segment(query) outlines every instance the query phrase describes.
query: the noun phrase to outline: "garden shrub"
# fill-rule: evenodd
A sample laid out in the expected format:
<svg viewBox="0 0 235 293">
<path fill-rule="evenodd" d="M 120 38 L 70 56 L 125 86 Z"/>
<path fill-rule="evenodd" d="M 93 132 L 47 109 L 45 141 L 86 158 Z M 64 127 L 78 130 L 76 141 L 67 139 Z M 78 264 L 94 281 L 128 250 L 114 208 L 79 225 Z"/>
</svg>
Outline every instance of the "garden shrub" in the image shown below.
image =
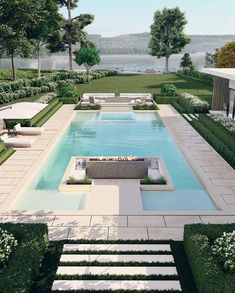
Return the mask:
<svg viewBox="0 0 235 293">
<path fill-rule="evenodd" d="M 163 84 L 162 88 L 161 89 L 161 95 L 164 96 L 173 97 L 177 95 L 177 89 L 175 85 L 171 84 Z"/>
<path fill-rule="evenodd" d="M 48 93 L 42 96 L 38 99 L 35 101 L 38 103 L 46 104 L 56 97 L 56 94 L 54 93 Z"/>
<path fill-rule="evenodd" d="M 13 251 L 17 245 L 17 241 L 13 235 L 7 232 L 9 231 L 5 230 L 4 230 L 0 228 L 0 271 L 3 270 L 9 259 Z"/>
<path fill-rule="evenodd" d="M 177 73 L 177 75 L 185 77 L 185 76 L 191 79 L 199 81 L 205 84 L 207 84 L 213 86 L 213 77 L 207 74 L 203 73 L 200 72 L 194 69 L 186 68 L 185 69 L 179 70 Z"/>
<path fill-rule="evenodd" d="M 57 88 L 59 97 L 64 98 L 72 98 L 76 97 L 77 93 L 77 90 L 75 84 L 71 82 L 67 82 L 63 84 L 61 84 L 57 87 L 59 88 Z"/>
<path fill-rule="evenodd" d="M 199 118 L 199 122 L 203 124 L 205 126 L 222 142 L 226 145 L 235 153 L 235 122 L 231 122 L 231 125 L 234 124 L 234 133 L 232 132 L 233 128 L 233 125 L 230 132 L 227 127 L 227 130 L 223 125 L 218 122 L 220 120 L 215 120 L 211 118 L 215 116 L 208 115 L 204 115 L 200 114 L 198 120 Z M 222 119 L 224 120 L 227 118 L 225 117 Z"/>
<path fill-rule="evenodd" d="M 207 225 L 199 224 L 194 225 L 186 225 L 184 229 L 184 245 L 186 252 L 197 287 L 199 293 L 229 293 L 234 292 L 235 286 L 235 277 L 228 273 L 225 273 L 222 267 L 218 263 L 216 258 L 213 254 L 211 243 L 212 243 L 225 232 L 232 232 L 235 228 L 235 224 L 221 225 L 215 225 L 211 224 Z"/>
<path fill-rule="evenodd" d="M 0 274 L 0 292 L 19 292 L 24 293 L 31 292 L 31 288 L 33 280 L 37 274 L 39 270 L 40 264 L 47 248 L 48 244 L 48 230 L 46 224 L 14 224 L 6 223 L 4 224 L 0 224 L 0 228 L 6 230 L 14 236 L 18 243 L 9 260 L 6 267 Z"/>
<path fill-rule="evenodd" d="M 232 167 L 235 168 L 235 159 L 234 152 L 226 145 L 222 142 L 221 142 L 219 138 L 212 133 L 208 128 L 195 119 L 192 119 L 194 120 L 190 122 L 191 124 L 207 141 Z"/>
<path fill-rule="evenodd" d="M 66 83 L 70 81 L 78 83 L 83 83 L 87 82 L 87 76 L 83 73 L 77 72 L 63 71 L 61 72 L 57 72 L 45 75 L 39 78 L 27 79 L 22 79 L 12 82 L 8 82 L 0 83 L 0 104 L 8 103 L 21 98 L 28 97 L 49 91 L 54 91 L 57 87 L 60 82 L 63 81 Z M 90 80 L 94 79 L 101 78 L 108 76 L 113 76 L 117 74 L 115 71 L 101 70 L 97 70 L 90 72 L 90 77 L 89 75 Z"/>
<path fill-rule="evenodd" d="M 231 272 L 233 275 L 235 272 L 235 229 L 233 232 L 229 233 L 224 232 L 222 236 L 216 239 L 213 245 L 212 246 L 212 250 L 213 254 L 217 257 L 222 266 L 224 267 L 226 271 Z"/>
<path fill-rule="evenodd" d="M 182 93 L 180 94 L 179 95 L 179 103 L 187 112 L 188 113 L 208 113 L 210 107 L 208 102 L 202 100 L 196 96 L 186 93 Z"/>
<path fill-rule="evenodd" d="M 15 152 L 13 148 L 12 147 L 8 147 L 6 148 L 0 152 L 0 165 L 1 165 Z"/>
<path fill-rule="evenodd" d="M 78 103 L 78 99 L 80 98 L 76 97 L 73 97 L 75 98 L 60 98 L 60 101 L 64 104 L 77 104 Z"/>
<path fill-rule="evenodd" d="M 209 114 L 209 117 L 219 124 L 223 126 L 225 128 L 230 132 L 234 134 L 235 134 L 235 120 L 229 117 L 227 117 L 222 114 Z"/>
</svg>

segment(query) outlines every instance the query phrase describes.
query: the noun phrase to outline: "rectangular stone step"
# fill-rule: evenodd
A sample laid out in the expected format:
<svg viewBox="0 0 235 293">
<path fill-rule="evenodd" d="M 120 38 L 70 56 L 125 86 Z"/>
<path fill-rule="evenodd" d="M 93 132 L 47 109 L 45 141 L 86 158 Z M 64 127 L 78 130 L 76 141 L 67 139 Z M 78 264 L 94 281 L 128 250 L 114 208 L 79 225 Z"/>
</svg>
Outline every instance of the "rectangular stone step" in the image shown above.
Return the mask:
<svg viewBox="0 0 235 293">
<path fill-rule="evenodd" d="M 169 244 L 65 244 L 63 248 L 63 251 L 77 251 L 75 250 L 82 251 L 171 251 L 171 249 Z"/>
<path fill-rule="evenodd" d="M 191 117 L 187 114 L 182 114 L 186 119 L 187 120 L 191 122 L 192 121 Z"/>
<path fill-rule="evenodd" d="M 171 275 L 177 275 L 177 272 L 176 267 L 146 267 L 130 266 L 126 267 L 118 266 L 117 267 L 113 266 L 79 266 L 59 266 L 57 270 L 57 275 L 108 275 L 106 274 L 113 275 L 147 275 L 162 275 L 166 276 Z"/>
<path fill-rule="evenodd" d="M 172 255 L 122 255 L 118 255 L 92 254 L 88 255 L 82 254 L 65 254 L 61 256 L 60 261 L 63 262 L 84 262 L 82 261 L 91 262 L 97 261 L 100 262 L 149 262 L 147 263 L 155 262 L 159 262 L 163 263 L 168 262 L 174 262 L 174 259 Z"/>
<path fill-rule="evenodd" d="M 164 281 L 160 280 L 156 281 L 135 281 L 137 280 L 129 281 L 105 280 L 83 280 L 79 281 L 73 280 L 56 280 L 53 284 L 52 290 L 66 291 L 73 290 L 91 290 L 95 291 L 104 290 L 136 290 L 141 292 L 141 290 L 149 290 L 151 293 L 151 290 L 181 290 L 180 281 L 174 281 L 170 280 Z"/>
</svg>

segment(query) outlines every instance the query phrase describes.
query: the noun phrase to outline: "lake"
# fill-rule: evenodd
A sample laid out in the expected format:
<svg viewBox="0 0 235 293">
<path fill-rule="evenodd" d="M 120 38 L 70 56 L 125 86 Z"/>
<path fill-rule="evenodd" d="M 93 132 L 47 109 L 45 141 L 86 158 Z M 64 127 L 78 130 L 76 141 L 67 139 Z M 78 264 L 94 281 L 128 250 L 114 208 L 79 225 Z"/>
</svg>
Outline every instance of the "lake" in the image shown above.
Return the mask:
<svg viewBox="0 0 235 293">
<path fill-rule="evenodd" d="M 152 70 L 162 72 L 165 66 L 165 58 L 157 59 L 151 56 L 147 55 L 101 55 L 101 62 L 98 68 L 107 69 L 114 69 L 127 72 L 143 72 L 147 71 L 151 72 Z M 42 69 L 68 69 L 68 56 L 53 55 L 49 57 L 42 58 Z M 16 59 L 17 68 L 37 68 L 37 59 Z M 194 54 L 190 54 L 194 65 L 197 69 L 204 67 L 205 59 L 205 53 L 196 53 Z M 169 67 L 170 71 L 177 71 L 180 66 L 180 61 L 183 55 L 184 54 L 177 54 L 171 56 L 169 63 Z M 0 63 L 0 68 L 10 68 L 11 64 L 10 59 L 2 59 Z M 77 66 L 74 61 L 74 69 L 78 69 L 82 70 L 85 68 Z"/>
</svg>

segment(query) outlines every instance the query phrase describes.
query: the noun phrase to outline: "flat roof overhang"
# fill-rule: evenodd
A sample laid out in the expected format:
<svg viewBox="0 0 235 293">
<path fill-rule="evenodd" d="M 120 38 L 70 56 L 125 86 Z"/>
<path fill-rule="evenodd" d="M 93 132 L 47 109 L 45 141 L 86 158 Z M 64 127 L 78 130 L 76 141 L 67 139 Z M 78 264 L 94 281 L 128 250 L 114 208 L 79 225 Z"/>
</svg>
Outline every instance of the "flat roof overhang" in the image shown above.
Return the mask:
<svg viewBox="0 0 235 293">
<path fill-rule="evenodd" d="M 214 76 L 219 77 L 230 80 L 235 81 L 235 68 L 204 68 L 200 70 L 202 71 L 200 72 L 205 73 Z"/>
</svg>

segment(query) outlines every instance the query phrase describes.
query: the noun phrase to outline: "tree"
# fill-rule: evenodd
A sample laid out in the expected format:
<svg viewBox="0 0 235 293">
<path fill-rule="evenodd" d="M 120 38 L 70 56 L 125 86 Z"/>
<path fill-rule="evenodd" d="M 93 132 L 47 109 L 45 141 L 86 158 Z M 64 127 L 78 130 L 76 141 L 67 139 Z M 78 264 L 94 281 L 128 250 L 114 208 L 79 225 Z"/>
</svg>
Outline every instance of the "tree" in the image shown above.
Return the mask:
<svg viewBox="0 0 235 293">
<path fill-rule="evenodd" d="M 220 49 L 216 48 L 215 51 L 216 52 L 211 53 L 207 52 L 209 53 L 206 53 L 205 60 L 205 67 L 208 68 L 212 68 L 216 67 L 216 63 L 218 56 L 220 52 Z"/>
<path fill-rule="evenodd" d="M 87 73 L 87 80 L 89 83 L 89 74 L 90 70 L 93 66 L 98 64 L 100 63 L 100 59 L 99 52 L 95 46 L 93 45 L 85 46 L 84 44 L 79 50 L 75 52 L 75 60 L 78 65 L 84 65 L 85 68 Z"/>
<path fill-rule="evenodd" d="M 189 53 L 185 53 L 181 60 L 180 67 L 183 68 L 191 68 L 193 65 L 191 58 Z"/>
<path fill-rule="evenodd" d="M 23 57 L 29 56 L 32 51 L 32 45 L 27 35 L 27 30 L 35 25 L 39 21 L 39 17 L 38 13 L 39 5 L 38 1 L 30 0 L 0 0 L 0 44 L 1 50 L 11 57 L 12 66 L 12 70 L 13 80 L 16 80 L 16 70 L 15 63 L 14 59 L 16 55 Z"/>
<path fill-rule="evenodd" d="M 235 66 L 235 41 L 227 43 L 224 47 L 221 48 L 220 53 L 219 53 L 217 58 L 216 67 L 221 68 L 234 68 Z"/>
<path fill-rule="evenodd" d="M 50 52 L 55 52 L 59 50 L 63 51 L 67 49 L 69 50 L 69 69 L 73 71 L 73 58 L 72 54 L 73 50 L 72 46 L 79 42 L 81 46 L 86 40 L 87 35 L 83 29 L 94 21 L 94 16 L 90 14 L 82 14 L 76 17 L 72 17 L 72 10 L 78 6 L 80 0 L 55 0 L 61 6 L 66 6 L 68 13 L 68 19 L 64 21 L 64 25 L 61 34 L 57 34 L 59 33 L 55 31 L 55 35 L 50 37 L 50 42 L 51 44 L 47 47 L 52 51 Z"/>
<path fill-rule="evenodd" d="M 184 33 L 184 29 L 187 22 L 185 15 L 178 7 L 170 9 L 164 8 L 161 12 L 161 10 L 155 11 L 154 18 L 150 33 L 151 38 L 149 43 L 150 53 L 152 56 L 156 56 L 157 58 L 166 57 L 165 71 L 168 72 L 169 70 L 169 59 L 172 54 L 180 53 L 183 48 L 190 42 L 190 38 L 187 37 Z"/>
<path fill-rule="evenodd" d="M 41 73 L 41 51 L 42 47 L 46 45 L 50 39 L 50 35 L 55 32 L 60 30 L 62 23 L 63 18 L 59 12 L 59 9 L 54 0 L 37 0 L 40 4 L 40 9 L 38 10 L 38 14 L 40 18 L 40 19 L 35 26 L 29 28 L 28 34 L 30 39 L 32 39 L 32 43 L 34 46 L 37 54 L 38 60 L 38 77 L 40 77 Z"/>
</svg>

